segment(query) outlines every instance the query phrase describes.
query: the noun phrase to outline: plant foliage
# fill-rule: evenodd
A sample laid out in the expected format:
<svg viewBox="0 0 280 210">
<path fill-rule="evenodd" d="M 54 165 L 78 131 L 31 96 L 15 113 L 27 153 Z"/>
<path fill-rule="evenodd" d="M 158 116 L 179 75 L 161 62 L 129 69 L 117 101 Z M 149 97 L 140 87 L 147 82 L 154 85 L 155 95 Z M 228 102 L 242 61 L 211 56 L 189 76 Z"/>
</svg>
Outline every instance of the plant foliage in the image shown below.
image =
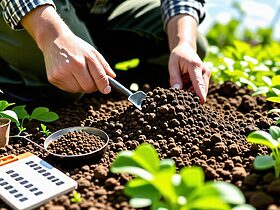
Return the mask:
<svg viewBox="0 0 280 210">
<path fill-rule="evenodd" d="M 127 173 L 135 176 L 135 178 L 127 183 L 125 187 L 125 193 L 132 198 L 130 200 L 130 205 L 135 208 L 151 207 L 151 209 L 174 210 L 227 210 L 234 209 L 253 210 L 253 207 L 245 204 L 245 199 L 241 191 L 235 186 L 225 182 L 219 182 L 209 181 L 205 182 L 204 171 L 199 167 L 184 167 L 177 174 L 175 164 L 173 160 L 169 159 L 160 160 L 155 148 L 151 145 L 145 143 L 137 147 L 135 151 L 123 151 L 118 154 L 117 157 L 111 166 L 111 171 L 114 173 Z"/>
<path fill-rule="evenodd" d="M 262 145 L 266 146 L 271 149 L 271 154 L 269 155 L 257 156 L 253 163 L 254 168 L 258 170 L 265 170 L 274 167 L 276 177 L 279 178 L 280 172 L 280 128 L 277 126 L 272 126 L 269 128 L 269 132 L 261 131 L 255 131 L 249 134 L 247 138 L 248 142 Z"/>
</svg>

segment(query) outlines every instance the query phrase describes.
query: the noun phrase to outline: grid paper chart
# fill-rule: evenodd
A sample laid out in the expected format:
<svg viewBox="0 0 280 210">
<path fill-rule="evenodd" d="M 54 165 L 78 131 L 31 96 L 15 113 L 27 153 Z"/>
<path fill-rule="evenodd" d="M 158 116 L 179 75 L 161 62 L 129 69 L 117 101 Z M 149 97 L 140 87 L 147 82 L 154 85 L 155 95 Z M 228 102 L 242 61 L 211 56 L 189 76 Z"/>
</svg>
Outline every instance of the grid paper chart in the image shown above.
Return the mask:
<svg viewBox="0 0 280 210">
<path fill-rule="evenodd" d="M 32 155 L 7 164 L 0 167 L 0 198 L 10 206 L 14 209 L 24 210 L 26 209 L 30 210 L 41 205 L 47 201 L 59 195 L 65 194 L 74 190 L 77 186 L 77 182 L 72 179 L 63 173 L 35 155 Z"/>
</svg>

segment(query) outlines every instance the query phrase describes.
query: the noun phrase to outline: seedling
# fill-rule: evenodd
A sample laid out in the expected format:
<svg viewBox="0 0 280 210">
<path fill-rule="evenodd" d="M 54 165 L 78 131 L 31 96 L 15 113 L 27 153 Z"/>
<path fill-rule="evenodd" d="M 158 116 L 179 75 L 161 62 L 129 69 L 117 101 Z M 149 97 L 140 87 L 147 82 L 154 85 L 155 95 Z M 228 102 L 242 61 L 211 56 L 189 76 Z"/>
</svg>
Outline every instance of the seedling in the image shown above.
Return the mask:
<svg viewBox="0 0 280 210">
<path fill-rule="evenodd" d="M 14 105 L 16 103 L 8 103 L 8 102 L 4 100 L 0 100 L 0 115 L 1 117 L 10 119 L 11 121 L 17 123 L 15 124 L 19 125 L 19 122 L 17 114 L 12 110 L 7 110 L 7 108 Z"/>
<path fill-rule="evenodd" d="M 257 156 L 253 162 L 253 165 L 255 169 L 260 170 L 266 170 L 271 168 L 274 167 L 275 173 L 276 178 L 279 178 L 280 172 L 280 128 L 276 126 L 271 126 L 269 129 L 269 133 L 264 131 L 254 131 L 248 135 L 247 140 L 248 142 L 263 145 L 268 147 L 271 149 L 271 153 L 272 154 L 268 155 Z"/>
<path fill-rule="evenodd" d="M 266 99 L 268 101 L 270 101 L 276 103 L 280 103 L 280 89 L 274 88 L 272 88 L 272 90 L 276 96 L 271 96 Z M 272 112 L 279 113 L 280 113 L 280 109 L 278 108 L 274 108 L 276 109 L 272 109 L 267 112 L 270 113 L 274 113 Z M 276 122 L 275 122 L 277 126 L 280 122 L 280 118 L 278 117 L 275 118 Z M 279 78 L 278 82 L 278 84 L 280 80 L 280 76 L 277 77 Z"/>
<path fill-rule="evenodd" d="M 82 197 L 81 199 L 80 193 L 76 192 L 78 191 L 73 191 L 72 195 L 74 196 L 70 199 L 72 201 L 70 202 L 77 203 L 81 203 L 82 201 Z"/>
<path fill-rule="evenodd" d="M 130 200 L 130 205 L 135 208 L 142 208 L 150 206 L 151 209 L 174 210 L 228 210 L 232 209 L 237 210 L 253 210 L 253 207 L 245 204 L 245 199 L 241 191 L 235 186 L 229 183 L 223 182 L 207 181 L 206 183 L 202 168 L 198 167 L 184 167 L 177 174 L 174 160 L 168 159 L 160 160 L 155 148 L 151 145 L 145 143 L 137 147 L 135 151 L 123 151 L 118 154 L 117 157 L 111 166 L 111 171 L 114 173 L 127 173 L 135 176 L 135 178 L 129 181 L 125 187 L 125 193 L 132 198 Z"/>
<path fill-rule="evenodd" d="M 40 125 L 42 130 L 40 132 L 44 134 L 45 136 L 49 136 L 51 133 L 47 128 L 47 126 L 41 123 Z"/>
<path fill-rule="evenodd" d="M 49 109 L 45 107 L 38 107 L 33 110 L 31 114 L 32 115 L 29 115 L 25 108 L 25 105 L 19 105 L 21 106 L 16 106 L 12 109 L 17 115 L 19 117 L 17 118 L 21 120 L 19 124 L 17 126 L 19 130 L 19 134 L 25 130 L 27 129 L 23 126 L 24 122 L 26 119 L 30 121 L 33 120 L 37 120 L 43 122 L 51 122 L 57 120 L 59 117 L 55 112 L 49 111 Z"/>
</svg>

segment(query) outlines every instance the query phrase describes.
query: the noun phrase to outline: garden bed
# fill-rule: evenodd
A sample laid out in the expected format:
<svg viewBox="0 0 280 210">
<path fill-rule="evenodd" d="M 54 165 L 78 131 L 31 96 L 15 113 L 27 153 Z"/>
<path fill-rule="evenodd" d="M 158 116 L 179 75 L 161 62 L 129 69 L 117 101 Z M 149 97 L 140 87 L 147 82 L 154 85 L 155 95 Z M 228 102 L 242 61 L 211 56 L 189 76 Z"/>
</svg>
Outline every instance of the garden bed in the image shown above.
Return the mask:
<svg viewBox="0 0 280 210">
<path fill-rule="evenodd" d="M 0 157 L 9 154 L 19 154 L 29 151 L 46 160 L 63 171 L 78 182 L 78 191 L 81 195 L 83 201 L 79 203 L 70 202 L 71 194 L 61 196 L 43 205 L 39 209 L 91 209 L 132 209 L 128 203 L 129 198 L 124 195 L 123 190 L 125 183 L 133 177 L 126 175 L 118 175 L 110 172 L 110 166 L 119 151 L 128 150 L 133 150 L 143 142 L 150 143 L 155 147 L 161 158 L 172 158 L 176 163 L 177 169 L 187 166 L 198 165 L 204 169 L 207 180 L 219 180 L 233 183 L 241 189 L 246 197 L 247 201 L 259 210 L 275 210 L 280 208 L 280 180 L 275 178 L 273 171 L 254 171 L 252 163 L 256 156 L 270 154 L 266 147 L 248 143 L 245 137 L 254 130 L 263 130 L 267 131 L 270 126 L 274 124 L 274 117 L 279 115 L 274 113 L 268 115 L 267 111 L 273 108 L 273 104 L 268 102 L 262 96 L 252 97 L 248 89 L 239 87 L 227 81 L 222 85 L 211 85 L 206 104 L 201 106 L 197 97 L 190 93 L 168 88 L 154 88 L 144 84 L 142 89 L 148 93 L 148 97 L 144 102 L 142 111 L 138 110 L 126 100 L 116 93 L 105 96 L 98 94 L 87 94 L 81 101 L 65 106 L 56 108 L 55 112 L 60 116 L 59 120 L 48 125 L 48 130 L 55 131 L 62 128 L 82 125 L 99 128 L 108 133 L 110 140 L 107 150 L 103 158 L 99 161 L 82 162 L 73 168 L 66 168 L 58 161 L 51 158 L 37 147 L 23 140 L 11 139 L 10 145 L 0 149 Z M 42 145 L 45 138 L 39 131 L 39 122 L 30 122 L 26 127 L 33 140 Z M 8 208 L 4 203 L 0 201 L 0 210 Z"/>
</svg>

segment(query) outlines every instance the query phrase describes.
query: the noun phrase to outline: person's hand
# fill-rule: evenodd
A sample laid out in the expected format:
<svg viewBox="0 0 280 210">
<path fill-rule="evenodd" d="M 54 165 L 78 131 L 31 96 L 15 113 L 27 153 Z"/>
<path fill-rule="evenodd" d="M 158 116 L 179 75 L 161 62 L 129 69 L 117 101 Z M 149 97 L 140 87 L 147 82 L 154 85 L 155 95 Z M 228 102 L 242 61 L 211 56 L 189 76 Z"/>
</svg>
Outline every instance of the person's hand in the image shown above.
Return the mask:
<svg viewBox="0 0 280 210">
<path fill-rule="evenodd" d="M 84 92 L 88 93 L 98 90 L 105 94 L 109 93 L 111 90 L 107 76 L 115 77 L 115 74 L 101 54 L 92 46 L 75 35 L 61 19 L 52 6 L 44 5 L 33 10 L 24 17 L 21 22 L 25 28 L 33 37 L 44 56 L 47 77 L 50 83 L 65 91 L 76 93 L 77 92 Z"/>
<path fill-rule="evenodd" d="M 184 85 L 190 82 L 192 83 L 190 90 L 195 92 L 200 99 L 201 103 L 205 103 L 208 90 L 210 75 L 211 75 L 210 71 L 203 63 L 198 55 L 192 47 L 186 41 L 185 43 L 181 43 L 174 47 L 170 54 L 169 61 L 169 69 L 170 83 L 171 87 L 182 89 L 184 88 Z"/>
<path fill-rule="evenodd" d="M 101 54 L 92 46 L 75 35 L 71 32 L 66 33 L 59 36 L 52 42 L 49 44 L 43 45 L 46 47 L 41 48 L 45 59 L 46 71 L 49 82 L 63 90 L 70 92 L 84 92 L 89 93 L 98 90 L 107 95 L 111 90 L 107 76 L 115 77 L 115 74 Z"/>
<path fill-rule="evenodd" d="M 191 90 L 193 90 L 200 99 L 201 103 L 205 103 L 208 90 L 210 75 L 211 75 L 210 71 L 203 63 L 196 52 L 197 30 L 197 23 L 195 19 L 191 16 L 182 14 L 183 15 L 177 15 L 171 18 L 168 22 L 167 27 L 167 31 L 169 43 L 170 53 L 169 62 L 169 66 L 170 86 L 177 88 L 182 89 L 186 83 L 191 82 Z"/>
</svg>

